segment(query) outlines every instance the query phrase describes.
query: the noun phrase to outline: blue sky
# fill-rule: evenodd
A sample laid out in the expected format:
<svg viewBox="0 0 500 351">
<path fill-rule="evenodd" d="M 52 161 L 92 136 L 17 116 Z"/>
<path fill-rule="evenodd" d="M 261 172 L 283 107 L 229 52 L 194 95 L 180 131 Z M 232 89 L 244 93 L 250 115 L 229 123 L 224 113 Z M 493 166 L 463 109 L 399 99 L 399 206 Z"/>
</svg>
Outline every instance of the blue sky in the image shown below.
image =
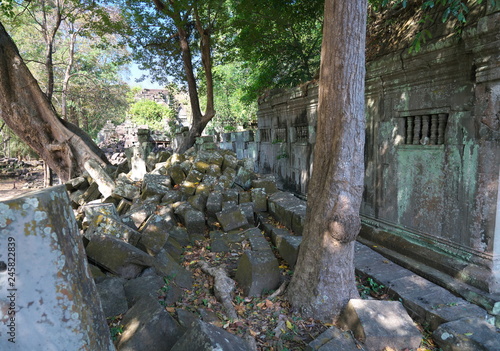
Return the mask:
<svg viewBox="0 0 500 351">
<path fill-rule="evenodd" d="M 134 63 L 130 65 L 130 74 L 128 77 L 124 76 L 125 81 L 130 85 L 133 86 L 139 86 L 143 88 L 150 89 L 159 89 L 163 88 L 162 86 L 155 82 L 151 82 L 151 80 L 147 79 L 138 83 L 134 80 L 140 78 L 142 74 L 146 74 L 146 78 L 149 74 L 149 72 L 140 70 L 138 65 Z"/>
</svg>

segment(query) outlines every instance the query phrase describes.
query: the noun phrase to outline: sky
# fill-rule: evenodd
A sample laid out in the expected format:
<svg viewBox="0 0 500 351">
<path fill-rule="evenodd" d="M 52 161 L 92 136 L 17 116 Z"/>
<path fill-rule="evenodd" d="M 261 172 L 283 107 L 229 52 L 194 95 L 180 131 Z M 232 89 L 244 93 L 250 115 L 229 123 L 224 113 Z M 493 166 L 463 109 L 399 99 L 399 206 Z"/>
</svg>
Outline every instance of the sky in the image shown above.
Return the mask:
<svg viewBox="0 0 500 351">
<path fill-rule="evenodd" d="M 125 81 L 130 85 L 133 86 L 139 86 L 146 89 L 159 89 L 163 88 L 162 86 L 155 82 L 151 82 L 151 80 L 147 79 L 138 83 L 134 80 L 140 78 L 142 74 L 146 74 L 146 78 L 149 74 L 149 72 L 140 70 L 138 65 L 134 63 L 130 65 L 130 74 L 128 77 L 124 76 Z"/>
</svg>

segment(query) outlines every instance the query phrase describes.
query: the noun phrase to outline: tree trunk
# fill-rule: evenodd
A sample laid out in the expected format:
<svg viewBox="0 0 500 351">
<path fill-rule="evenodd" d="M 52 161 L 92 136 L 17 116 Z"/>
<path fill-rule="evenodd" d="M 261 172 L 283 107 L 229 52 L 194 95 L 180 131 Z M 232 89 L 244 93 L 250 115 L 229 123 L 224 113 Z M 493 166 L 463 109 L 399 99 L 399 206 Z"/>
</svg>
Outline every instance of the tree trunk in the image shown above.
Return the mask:
<svg viewBox="0 0 500 351">
<path fill-rule="evenodd" d="M 59 118 L 56 114 L 54 109 L 21 58 L 17 48 L 1 23 L 0 24 L 0 116 L 11 129 L 17 135 L 36 151 L 49 167 L 54 170 L 63 182 L 83 172 L 85 161 L 92 158 L 98 160 L 102 166 L 108 163 L 104 154 L 91 139 L 88 135 L 77 127 Z"/>
<path fill-rule="evenodd" d="M 354 270 L 354 243 L 360 229 L 359 210 L 363 191 L 364 161 L 363 157 L 365 134 L 364 97 L 365 62 L 366 0 L 325 0 L 325 11 L 319 89 L 317 136 L 314 154 L 313 172 L 308 191 L 308 205 L 304 233 L 296 268 L 288 292 L 288 296 L 294 308 L 305 316 L 317 318 L 326 321 L 335 321 L 348 300 L 359 296 L 356 288 Z"/>
</svg>

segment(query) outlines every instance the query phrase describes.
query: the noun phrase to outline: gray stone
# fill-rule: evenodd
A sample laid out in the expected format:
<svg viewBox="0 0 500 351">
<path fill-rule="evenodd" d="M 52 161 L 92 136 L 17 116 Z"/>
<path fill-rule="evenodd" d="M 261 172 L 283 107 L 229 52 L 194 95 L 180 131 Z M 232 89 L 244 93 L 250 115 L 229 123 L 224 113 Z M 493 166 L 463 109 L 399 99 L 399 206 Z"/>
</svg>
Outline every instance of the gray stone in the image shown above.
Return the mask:
<svg viewBox="0 0 500 351">
<path fill-rule="evenodd" d="M 90 350 L 110 350 L 114 349 L 94 281 L 90 274 L 84 250 L 82 238 L 75 219 L 65 187 L 61 185 L 34 192 L 0 203 L 0 261 L 4 267 L 15 267 L 15 271 L 1 270 L 0 278 L 0 350 L 33 350 L 80 350 L 83 344 Z"/>
<path fill-rule="evenodd" d="M 272 177 L 266 177 L 268 178 L 264 178 L 252 180 L 252 188 L 264 188 L 267 194 L 272 194 L 279 191 L 277 187 L 275 179 Z"/>
<path fill-rule="evenodd" d="M 209 350 L 240 351 L 249 351 L 249 350 L 244 340 L 228 332 L 223 329 L 204 322 L 200 320 L 196 320 L 188 330 L 171 349 L 171 351 L 205 351 Z"/>
<path fill-rule="evenodd" d="M 113 317 L 124 313 L 128 310 L 128 306 L 127 299 L 125 295 L 124 287 L 125 279 L 117 277 L 105 277 L 96 284 L 104 314 L 107 317 Z"/>
<path fill-rule="evenodd" d="M 193 313 L 177 307 L 176 312 L 177 318 L 179 322 L 180 325 L 187 329 L 191 328 L 194 323 L 200 319 L 197 315 Z"/>
<path fill-rule="evenodd" d="M 463 318 L 461 319 L 443 324 L 436 329 L 433 334 L 433 338 L 440 348 L 444 351 L 498 351 L 500 347 L 500 334 L 496 331 L 494 327 L 487 323 L 484 319 L 476 318 Z"/>
<path fill-rule="evenodd" d="M 223 196 L 221 191 L 213 191 L 208 197 L 206 205 L 206 210 L 208 215 L 211 216 L 215 217 L 217 212 L 220 212 L 222 209 L 222 200 Z"/>
<path fill-rule="evenodd" d="M 135 228 L 140 228 L 142 224 L 146 221 L 149 216 L 151 216 L 156 208 L 156 204 L 152 203 L 144 202 L 141 204 L 136 206 L 132 206 L 128 213 L 122 217 L 122 221 L 126 224 L 131 221 Z"/>
<path fill-rule="evenodd" d="M 321 334 L 306 347 L 304 351 L 358 351 L 363 348 L 358 348 L 356 341 L 352 336 L 352 334 L 348 331 L 342 331 L 335 327 L 331 327 Z"/>
<path fill-rule="evenodd" d="M 170 190 L 166 192 L 162 198 L 161 201 L 162 204 L 172 204 L 174 203 L 182 200 L 183 194 L 177 190 Z"/>
<path fill-rule="evenodd" d="M 193 208 L 199 211 L 204 212 L 206 207 L 207 197 L 204 196 L 199 194 L 197 196 L 196 194 L 188 198 L 188 202 L 190 203 Z"/>
<path fill-rule="evenodd" d="M 157 299 L 158 295 L 158 292 L 162 287 L 165 283 L 163 279 L 157 275 L 153 275 L 143 276 L 138 277 L 134 279 L 129 280 L 125 283 L 124 283 L 123 287 L 128 305 L 131 307 L 138 301 L 144 297 L 150 296 L 150 295 Z"/>
<path fill-rule="evenodd" d="M 251 226 L 255 225 L 255 218 L 254 203 L 250 202 L 246 202 L 248 203 L 242 203 L 241 202 L 240 207 L 245 215 L 245 216 L 247 219 L 247 220 Z"/>
<path fill-rule="evenodd" d="M 86 248 L 87 255 L 91 261 L 111 272 L 126 279 L 131 279 L 136 277 L 141 273 L 144 268 L 153 266 L 155 260 L 146 253 L 126 242 L 117 238 L 109 236 L 93 236 Z"/>
<path fill-rule="evenodd" d="M 129 200 L 132 200 L 136 198 L 140 195 L 140 187 L 136 184 L 130 180 L 124 174 L 120 174 L 115 181 L 115 187 L 112 196 L 119 198 L 125 198 Z"/>
<path fill-rule="evenodd" d="M 84 234 L 87 239 L 91 240 L 95 236 L 111 236 L 122 240 L 136 246 L 140 238 L 141 234 L 128 226 L 124 224 L 119 220 L 113 217 L 109 217 L 104 215 L 98 215 L 93 217 L 89 222 L 89 226 Z"/>
<path fill-rule="evenodd" d="M 169 231 L 170 238 L 174 238 L 181 246 L 186 246 L 190 244 L 190 242 L 188 234 L 186 229 L 182 227 L 175 227 Z"/>
<path fill-rule="evenodd" d="M 222 169 L 223 173 L 226 169 L 230 168 L 234 170 L 237 168 L 238 164 L 238 159 L 232 154 L 226 153 L 224 156 L 223 162 L 222 165 Z"/>
<path fill-rule="evenodd" d="M 82 176 L 71 179 L 65 183 L 66 189 L 69 191 L 81 190 L 85 190 L 89 186 L 89 182 L 88 181 L 85 177 Z"/>
<path fill-rule="evenodd" d="M 260 229 L 256 228 L 254 228 L 245 232 L 246 235 L 250 243 L 251 249 L 254 251 L 271 251 L 271 248 L 268 241 L 266 239 L 262 234 Z"/>
<path fill-rule="evenodd" d="M 382 350 L 386 347 L 390 347 L 394 349 L 399 350 L 407 348 L 412 349 L 417 349 L 421 343 L 422 335 L 399 301 L 385 301 L 369 300 L 351 299 L 340 315 L 338 326 L 344 329 L 348 329 L 352 331 L 356 339 L 364 343 L 365 347 L 370 350 Z"/>
<path fill-rule="evenodd" d="M 239 260 L 235 279 L 243 290 L 245 296 L 260 296 L 263 292 L 276 289 L 280 283 L 280 274 L 278 262 L 276 258 L 271 251 L 248 251 L 248 250 L 243 253 Z"/>
<path fill-rule="evenodd" d="M 238 203 L 240 204 L 252 202 L 252 193 L 248 191 L 241 191 L 240 193 L 239 191 Z"/>
<path fill-rule="evenodd" d="M 266 212 L 268 209 L 267 194 L 265 189 L 263 188 L 255 188 L 251 190 L 252 200 L 254 204 L 254 208 L 255 212 Z"/>
<path fill-rule="evenodd" d="M 230 201 L 235 203 L 238 204 L 239 198 L 239 192 L 235 189 L 227 189 L 223 191 L 222 196 L 222 200 L 223 202 L 227 202 Z"/>
<path fill-rule="evenodd" d="M 165 277 L 170 280 L 175 282 L 178 285 L 183 288 L 190 289 L 193 281 L 191 273 L 182 267 L 164 250 L 163 250 L 157 255 L 154 267 L 156 270 L 158 275 Z"/>
<path fill-rule="evenodd" d="M 116 208 L 113 204 L 107 203 L 101 203 L 99 204 L 87 204 L 83 206 L 83 210 L 85 215 L 85 218 L 83 222 L 83 227 L 84 229 L 88 227 L 88 221 L 95 216 L 99 214 L 114 218 L 118 220 L 119 218 Z"/>
<path fill-rule="evenodd" d="M 176 165 L 172 165 L 168 170 L 168 173 L 172 179 L 174 185 L 180 185 L 186 178 L 186 176 L 182 167 L 180 164 L 174 164 Z"/>
<path fill-rule="evenodd" d="M 170 314 L 159 304 L 157 299 L 150 296 L 147 296 L 138 301 L 125 315 L 122 321 L 125 330 L 117 341 L 117 350 L 122 351 L 135 351 L 139 350 L 158 351 L 170 350 L 183 334 L 184 330 Z"/>
<path fill-rule="evenodd" d="M 198 171 L 195 169 L 191 169 L 191 170 L 186 177 L 185 181 L 191 182 L 194 183 L 199 183 L 202 181 L 204 173 L 202 173 Z"/>
<path fill-rule="evenodd" d="M 227 232 L 236 229 L 243 228 L 247 228 L 249 225 L 248 221 L 244 213 L 240 207 L 234 207 L 227 210 L 224 210 L 216 214 L 217 218 L 223 229 L 223 230 Z"/>
<path fill-rule="evenodd" d="M 143 245 L 146 250 L 150 255 L 155 256 L 163 247 L 166 243 L 168 239 L 169 235 L 169 230 L 173 227 L 174 223 L 172 221 L 168 221 L 163 217 L 159 215 L 154 214 L 150 216 L 140 229 L 141 233 L 140 244 Z"/>
<path fill-rule="evenodd" d="M 129 176 L 131 180 L 137 181 L 142 180 L 147 172 L 146 163 L 145 158 L 146 160 L 145 152 L 144 148 L 140 146 L 136 146 L 131 148 L 130 169 Z"/>
<path fill-rule="evenodd" d="M 92 178 L 94 182 L 98 185 L 99 192 L 101 193 L 104 198 L 110 197 L 114 190 L 115 186 L 114 182 L 110 176 L 105 170 L 102 165 L 93 159 L 88 159 L 84 164 L 84 168 L 89 174 Z"/>
<path fill-rule="evenodd" d="M 209 168 L 206 173 L 206 175 L 211 176 L 215 178 L 217 178 L 221 176 L 222 172 L 220 165 L 215 164 L 211 164 Z M 205 176 L 204 181 L 206 178 Z"/>
<path fill-rule="evenodd" d="M 142 200 L 155 195 L 160 195 L 163 197 L 171 188 L 171 179 L 169 176 L 165 175 L 145 174 L 142 184 L 142 195 L 141 193 Z"/>
<path fill-rule="evenodd" d="M 292 236 L 288 235 L 281 238 L 283 239 L 279 241 L 279 245 L 276 246 L 281 256 L 289 265 L 292 270 L 295 266 L 297 259 L 301 242 L 302 242 L 302 237 L 296 236 Z"/>
<path fill-rule="evenodd" d="M 249 190 L 252 186 L 252 180 L 258 179 L 257 178 L 256 174 L 252 171 L 244 167 L 240 167 L 238 170 L 235 180 L 235 183 L 242 187 L 245 190 Z"/>
</svg>

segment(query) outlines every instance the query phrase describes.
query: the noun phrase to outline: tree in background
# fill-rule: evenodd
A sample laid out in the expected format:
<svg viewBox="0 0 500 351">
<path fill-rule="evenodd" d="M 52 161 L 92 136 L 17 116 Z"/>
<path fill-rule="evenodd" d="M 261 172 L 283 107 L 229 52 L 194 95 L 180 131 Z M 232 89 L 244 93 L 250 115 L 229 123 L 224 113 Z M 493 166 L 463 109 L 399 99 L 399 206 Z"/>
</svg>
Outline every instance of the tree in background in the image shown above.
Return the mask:
<svg viewBox="0 0 500 351">
<path fill-rule="evenodd" d="M 175 121 L 176 113 L 173 109 L 166 105 L 149 100 L 139 100 L 131 105 L 128 114 L 131 120 L 135 123 L 141 125 L 147 125 L 151 130 L 167 132 L 168 136 L 173 136 L 175 129 Z"/>
<path fill-rule="evenodd" d="M 359 211 L 362 198 L 364 171 L 364 145 L 365 121 L 364 108 L 365 46 L 367 4 L 366 0 L 326 0 L 319 84 L 317 134 L 314 152 L 314 166 L 308 189 L 308 202 L 303 237 L 296 267 L 288 292 L 292 306 L 306 316 L 328 321 L 335 320 L 349 299 L 359 297 L 355 283 L 354 266 L 354 244 L 361 226 Z"/>
<path fill-rule="evenodd" d="M 160 0 L 146 1 L 127 0 L 119 1 L 131 28 L 129 44 L 134 53 L 134 57 L 141 65 L 141 69 L 147 69 L 152 73 L 155 80 L 165 84 L 172 80 L 186 86 L 189 95 L 192 117 L 192 122 L 188 135 L 180 144 L 177 151 L 182 152 L 186 150 L 194 144 L 196 137 L 200 136 L 207 124 L 215 115 L 213 91 L 212 54 L 215 45 L 214 40 L 217 36 L 217 32 L 226 21 L 228 10 L 226 2 L 217 0 L 190 0 L 168 1 Z M 205 93 L 205 108 L 201 108 L 197 75 L 203 75 L 206 86 Z"/>
</svg>

